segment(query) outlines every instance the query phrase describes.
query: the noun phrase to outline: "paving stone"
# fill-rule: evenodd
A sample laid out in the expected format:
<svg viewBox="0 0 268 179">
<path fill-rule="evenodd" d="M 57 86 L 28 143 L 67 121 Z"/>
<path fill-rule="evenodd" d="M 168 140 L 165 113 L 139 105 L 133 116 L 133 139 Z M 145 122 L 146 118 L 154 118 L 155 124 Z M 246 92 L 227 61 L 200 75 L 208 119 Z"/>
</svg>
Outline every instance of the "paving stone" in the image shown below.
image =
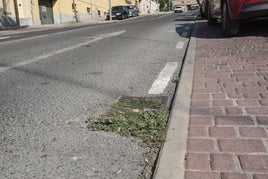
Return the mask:
<svg viewBox="0 0 268 179">
<path fill-rule="evenodd" d="M 204 126 L 191 126 L 189 127 L 188 136 L 191 137 L 208 137 L 208 128 Z"/>
<path fill-rule="evenodd" d="M 208 154 L 198 153 L 190 153 L 186 155 L 186 169 L 188 170 L 205 171 L 209 171 L 210 169 L 209 155 Z"/>
<path fill-rule="evenodd" d="M 234 156 L 230 154 L 211 154 L 211 158 L 210 156 L 211 162 L 211 167 L 212 171 L 227 172 L 234 172 L 236 169 L 234 158 Z"/>
<path fill-rule="evenodd" d="M 268 125 L 268 116 L 257 116 L 257 120 L 260 125 Z"/>
<path fill-rule="evenodd" d="M 262 99 L 261 101 L 260 99 L 260 104 L 264 106 L 268 106 L 268 99 Z"/>
<path fill-rule="evenodd" d="M 210 127 L 209 130 L 209 136 L 214 138 L 221 139 L 236 138 L 236 134 L 234 128 L 232 127 Z"/>
<path fill-rule="evenodd" d="M 205 108 L 191 108 L 190 110 L 190 114 L 193 115 L 223 115 L 223 110 L 220 108 L 219 107 L 209 108 L 203 107 Z"/>
<path fill-rule="evenodd" d="M 250 116 L 216 116 L 215 120 L 216 126 L 247 126 L 254 125 L 254 121 L 252 117 Z"/>
<path fill-rule="evenodd" d="M 192 100 L 191 103 L 191 107 L 210 107 L 210 101 L 208 100 Z"/>
<path fill-rule="evenodd" d="M 215 151 L 215 145 L 214 140 L 208 139 L 191 138 L 189 138 L 187 142 L 187 151 L 190 152 L 211 152 Z"/>
<path fill-rule="evenodd" d="M 212 94 L 212 98 L 215 100 L 220 99 L 228 99 L 226 97 L 226 93 L 214 93 L 216 94 Z"/>
<path fill-rule="evenodd" d="M 233 101 L 231 100 L 213 100 L 213 106 L 233 106 Z"/>
<path fill-rule="evenodd" d="M 265 128 L 261 127 L 243 127 L 239 128 L 239 130 L 241 137 L 245 137 L 258 138 L 267 138 L 268 136 L 267 132 L 266 132 Z"/>
<path fill-rule="evenodd" d="M 190 171 L 186 171 L 184 179 L 220 179 L 220 173 L 204 172 Z"/>
<path fill-rule="evenodd" d="M 251 176 L 249 174 L 241 173 L 221 173 L 221 179 L 251 179 Z"/>
<path fill-rule="evenodd" d="M 248 114 L 257 115 L 268 115 L 268 106 L 266 107 L 246 107 L 245 110 L 246 110 Z"/>
<path fill-rule="evenodd" d="M 205 126 L 214 126 L 213 118 L 210 116 L 190 116 L 190 120 L 189 122 L 190 126 L 196 125 L 200 126 L 198 125 L 202 126 L 200 125 Z"/>
<path fill-rule="evenodd" d="M 243 115 L 243 112 L 241 107 L 227 107 L 225 108 L 227 115 Z"/>
<path fill-rule="evenodd" d="M 191 97 L 193 99 L 191 100 L 200 99 L 209 100 L 210 99 L 210 95 L 208 93 L 204 94 L 193 93 Z"/>
<path fill-rule="evenodd" d="M 242 169 L 248 172 L 251 172 L 257 174 L 268 174 L 268 155 L 240 155 L 239 158 L 241 165 Z"/>
<path fill-rule="evenodd" d="M 259 153 L 266 152 L 266 149 L 262 141 L 261 140 L 251 139 L 219 139 L 218 142 L 220 151 L 225 152 L 238 153 L 236 154 L 243 153 Z"/>
<path fill-rule="evenodd" d="M 258 100 L 253 100 L 255 99 L 252 100 L 246 99 L 244 100 L 238 100 L 236 101 L 239 107 L 240 106 L 260 106 L 260 104 Z"/>
<path fill-rule="evenodd" d="M 268 178 L 268 174 L 253 174 L 253 179 L 267 179 Z"/>
</svg>

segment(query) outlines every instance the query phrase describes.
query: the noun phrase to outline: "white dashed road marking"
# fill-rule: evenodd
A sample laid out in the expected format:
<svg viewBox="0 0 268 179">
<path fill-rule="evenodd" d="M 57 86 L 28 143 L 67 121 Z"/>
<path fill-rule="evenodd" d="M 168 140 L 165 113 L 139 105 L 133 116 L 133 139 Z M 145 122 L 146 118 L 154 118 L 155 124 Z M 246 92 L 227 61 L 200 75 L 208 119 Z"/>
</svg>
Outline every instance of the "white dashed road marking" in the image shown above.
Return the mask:
<svg viewBox="0 0 268 179">
<path fill-rule="evenodd" d="M 173 74 L 177 68 L 178 64 L 178 62 L 168 62 L 158 76 L 158 77 L 154 82 L 148 93 L 149 94 L 162 94 L 167 86 L 168 84 L 168 83 L 173 75 Z"/>
<path fill-rule="evenodd" d="M 5 42 L 0 43 L 0 45 L 5 44 L 13 43 L 14 42 L 18 42 L 22 41 L 35 39 L 40 38 L 46 37 L 48 35 L 40 35 L 38 36 L 37 36 L 26 38 L 14 40 L 12 40 Z"/>
<path fill-rule="evenodd" d="M 183 49 L 184 45 L 184 42 L 179 41 L 176 46 L 176 49 Z"/>
<path fill-rule="evenodd" d="M 0 36 L 0 40 L 7 39 L 11 37 L 9 36 L 2 36 L 1 38 Z"/>
<path fill-rule="evenodd" d="M 103 39 L 115 36 L 117 36 L 125 32 L 125 30 L 120 31 L 107 34 L 105 34 L 93 37 L 89 40 L 85 42 L 81 43 L 78 44 L 73 46 L 61 49 L 53 52 L 47 53 L 48 54 L 38 56 L 26 61 L 20 62 L 7 67 L 0 67 L 0 73 L 2 73 L 8 70 L 16 68 L 22 66 L 26 65 L 42 60 L 46 59 L 55 55 L 57 55 L 68 51 L 73 50 L 80 47 L 96 42 Z"/>
</svg>

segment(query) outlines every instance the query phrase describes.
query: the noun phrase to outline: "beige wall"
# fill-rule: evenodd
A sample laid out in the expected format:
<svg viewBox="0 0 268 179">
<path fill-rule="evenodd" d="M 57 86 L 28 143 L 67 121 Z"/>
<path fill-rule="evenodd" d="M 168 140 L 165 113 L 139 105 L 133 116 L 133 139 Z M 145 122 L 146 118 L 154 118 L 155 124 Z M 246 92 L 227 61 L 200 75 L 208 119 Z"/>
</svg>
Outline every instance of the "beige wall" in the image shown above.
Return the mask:
<svg viewBox="0 0 268 179">
<path fill-rule="evenodd" d="M 7 12 L 6 10 L 7 15 L 15 20 L 15 14 L 14 5 L 14 1 L 12 0 L 6 0 L 6 8 Z M 2 5 L 3 8 L 3 0 L 0 4 Z"/>
<path fill-rule="evenodd" d="M 33 8 L 32 2 L 34 1 L 28 0 L 17 0 L 19 16 L 20 24 L 21 26 L 34 25 L 34 19 L 32 11 L 34 7 Z"/>
<path fill-rule="evenodd" d="M 2 0 L 0 0 L 0 29 L 7 26 L 13 26 L 17 24 L 16 19 L 15 11 L 14 6 L 14 1 L 12 0 L 6 0 L 6 8 L 4 11 L 4 5 Z"/>
<path fill-rule="evenodd" d="M 196 0 L 174 0 L 172 1 L 173 5 L 186 5 L 184 6 L 194 4 L 198 4 Z"/>
<path fill-rule="evenodd" d="M 139 9 L 141 14 L 150 14 L 157 13 L 158 11 L 158 5 L 155 1 L 147 0 L 143 0 L 140 2 Z"/>
<path fill-rule="evenodd" d="M 76 7 L 78 20 L 83 22 L 88 21 L 102 17 L 105 17 L 108 11 L 109 7 L 109 0 L 74 0 L 76 4 Z M 18 4 L 18 12 L 20 25 L 41 25 L 39 10 L 39 5 L 38 0 L 17 0 Z M 59 24 L 64 23 L 75 22 L 75 18 L 74 13 L 72 6 L 73 0 L 52 0 L 53 6 L 53 10 L 54 24 Z M 16 18 L 14 6 L 14 0 L 6 0 L 7 4 L 7 9 L 8 13 L 6 17 L 12 18 L 15 21 Z M 135 0 L 111 0 L 111 6 L 135 4 Z M 3 7 L 2 0 L 0 0 L 0 7 Z"/>
<path fill-rule="evenodd" d="M 84 22 L 93 20 L 101 17 L 105 17 L 107 12 L 108 12 L 109 6 L 109 0 L 75 0 L 76 7 L 78 20 Z M 75 22 L 75 18 L 73 9 L 72 8 L 72 4 L 73 0 L 55 0 L 55 4 L 53 8 L 54 14 L 54 18 L 55 24 L 70 22 Z M 111 0 L 111 6 L 121 5 L 125 5 L 130 3 L 132 4 L 136 2 L 132 0 Z"/>
</svg>

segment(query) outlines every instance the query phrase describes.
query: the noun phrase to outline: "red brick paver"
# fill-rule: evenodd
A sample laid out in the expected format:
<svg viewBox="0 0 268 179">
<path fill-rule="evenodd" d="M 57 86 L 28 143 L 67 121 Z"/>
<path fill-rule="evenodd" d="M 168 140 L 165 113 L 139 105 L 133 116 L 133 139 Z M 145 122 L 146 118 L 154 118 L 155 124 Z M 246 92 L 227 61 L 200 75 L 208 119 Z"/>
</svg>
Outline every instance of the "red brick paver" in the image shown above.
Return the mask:
<svg viewBox="0 0 268 179">
<path fill-rule="evenodd" d="M 267 36 L 245 36 L 234 38 L 223 38 L 219 29 L 210 27 L 201 23 L 198 28 L 196 40 L 196 55 L 194 67 L 193 90 L 192 89 L 190 112 L 189 127 L 185 160 L 185 179 L 268 179 L 268 56 L 268 41 Z"/>
</svg>

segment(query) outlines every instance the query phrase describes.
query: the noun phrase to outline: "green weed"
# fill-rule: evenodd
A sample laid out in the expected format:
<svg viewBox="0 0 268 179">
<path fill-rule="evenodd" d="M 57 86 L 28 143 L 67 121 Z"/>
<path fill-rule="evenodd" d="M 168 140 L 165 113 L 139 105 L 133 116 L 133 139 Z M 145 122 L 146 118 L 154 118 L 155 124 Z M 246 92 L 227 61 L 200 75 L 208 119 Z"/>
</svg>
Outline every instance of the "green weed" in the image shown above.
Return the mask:
<svg viewBox="0 0 268 179">
<path fill-rule="evenodd" d="M 135 137 L 142 140 L 142 145 L 146 147 L 160 147 L 165 137 L 165 133 L 167 122 L 168 116 L 168 112 L 161 108 L 161 101 L 156 99 L 136 98 L 125 98 L 120 99 L 118 103 L 112 105 L 111 110 L 107 113 L 99 117 L 95 118 L 88 118 L 88 128 L 92 130 L 100 130 L 117 133 L 123 136 L 130 136 Z"/>
</svg>

